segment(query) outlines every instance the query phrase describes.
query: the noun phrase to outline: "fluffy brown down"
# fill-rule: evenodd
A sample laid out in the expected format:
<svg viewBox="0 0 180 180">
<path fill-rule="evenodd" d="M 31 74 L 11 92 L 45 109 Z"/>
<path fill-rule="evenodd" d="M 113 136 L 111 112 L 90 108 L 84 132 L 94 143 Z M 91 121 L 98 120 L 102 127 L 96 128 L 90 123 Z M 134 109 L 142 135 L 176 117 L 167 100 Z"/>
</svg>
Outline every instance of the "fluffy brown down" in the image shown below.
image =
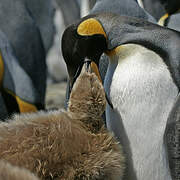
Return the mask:
<svg viewBox="0 0 180 180">
<path fill-rule="evenodd" d="M 69 180 L 113 180 L 117 178 L 120 180 L 123 175 L 125 160 L 121 147 L 108 131 L 107 132 L 103 125 L 103 121 L 101 116 L 105 109 L 106 102 L 104 90 L 102 85 L 94 73 L 87 72 L 83 70 L 76 82 L 71 93 L 70 100 L 67 112 L 58 111 L 46 112 L 41 112 L 23 115 L 18 115 L 8 122 L 0 124 L 0 157 L 13 165 L 26 168 L 35 174 L 40 178 L 44 180 L 50 179 Z"/>
<path fill-rule="evenodd" d="M 14 166 L 13 166 L 10 164 L 6 162 L 2 161 L 0 161 L 0 180 L 39 180 L 36 176 L 27 170 L 25 169 Z"/>
</svg>

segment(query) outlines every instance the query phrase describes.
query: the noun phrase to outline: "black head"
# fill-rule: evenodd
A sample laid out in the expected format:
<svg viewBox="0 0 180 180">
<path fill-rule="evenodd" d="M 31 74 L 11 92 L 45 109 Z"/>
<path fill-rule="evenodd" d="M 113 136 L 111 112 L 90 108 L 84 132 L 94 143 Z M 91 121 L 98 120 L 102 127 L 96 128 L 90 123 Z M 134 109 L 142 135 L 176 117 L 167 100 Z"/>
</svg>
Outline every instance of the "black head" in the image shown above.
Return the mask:
<svg viewBox="0 0 180 180">
<path fill-rule="evenodd" d="M 79 66 L 79 65 L 83 63 L 85 58 L 92 59 L 90 60 L 94 61 L 98 66 L 100 57 L 102 54 L 107 48 L 106 37 L 102 34 L 96 33 L 89 35 L 81 35 L 78 31 L 79 25 L 82 23 L 78 23 L 70 26 L 64 31 L 62 38 L 62 53 L 67 66 L 68 71 L 70 79 L 70 82 L 72 82 L 72 78 L 74 77 Z M 87 29 L 92 27 L 88 27 L 86 26 Z"/>
<path fill-rule="evenodd" d="M 165 9 L 168 14 L 172 14 L 179 10 L 180 8 L 180 1 L 178 0 L 160 0 L 163 5 Z"/>
</svg>

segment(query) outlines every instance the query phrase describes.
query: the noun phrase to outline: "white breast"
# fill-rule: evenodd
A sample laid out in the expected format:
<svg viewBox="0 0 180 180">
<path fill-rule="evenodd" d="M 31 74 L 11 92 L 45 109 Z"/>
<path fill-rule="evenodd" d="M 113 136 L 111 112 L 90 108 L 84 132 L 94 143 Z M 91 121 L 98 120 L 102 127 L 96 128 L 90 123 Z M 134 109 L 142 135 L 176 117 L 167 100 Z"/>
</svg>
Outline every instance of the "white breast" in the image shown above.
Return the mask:
<svg viewBox="0 0 180 180">
<path fill-rule="evenodd" d="M 134 171 L 138 180 L 171 180 L 169 172 L 168 165 L 163 143 L 163 137 L 168 115 L 171 109 L 178 92 L 178 90 L 172 79 L 168 69 L 160 57 L 156 53 L 138 45 L 128 44 L 130 45 L 125 45 L 121 48 L 116 56 L 113 56 L 108 68 L 108 70 L 105 81 L 105 88 L 110 97 L 114 107 L 113 111 L 108 105 L 106 113 L 107 123 L 108 128 L 114 132 L 115 136 L 119 138 L 128 154 L 128 163 L 133 165 L 128 165 L 129 167 L 128 171 L 130 180 L 134 176 L 132 167 L 134 167 Z"/>
</svg>

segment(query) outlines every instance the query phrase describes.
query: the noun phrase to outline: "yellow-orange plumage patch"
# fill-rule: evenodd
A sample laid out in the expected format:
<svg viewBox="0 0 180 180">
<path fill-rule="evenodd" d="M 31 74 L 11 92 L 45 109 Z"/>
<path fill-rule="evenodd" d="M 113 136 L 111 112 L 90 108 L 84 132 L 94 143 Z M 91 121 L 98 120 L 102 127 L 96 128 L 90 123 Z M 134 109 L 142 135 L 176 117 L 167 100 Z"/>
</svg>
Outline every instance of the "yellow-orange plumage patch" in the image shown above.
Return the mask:
<svg viewBox="0 0 180 180">
<path fill-rule="evenodd" d="M 123 48 L 122 44 L 121 46 L 119 46 L 111 50 L 106 51 L 105 53 L 110 57 L 115 55 L 119 53 L 118 52 Z"/>
<path fill-rule="evenodd" d="M 105 32 L 101 24 L 97 20 L 93 18 L 90 18 L 84 21 L 78 26 L 77 33 L 80 35 L 85 36 L 89 36 L 97 34 L 101 34 L 105 36 L 106 37 L 107 37 Z"/>
</svg>

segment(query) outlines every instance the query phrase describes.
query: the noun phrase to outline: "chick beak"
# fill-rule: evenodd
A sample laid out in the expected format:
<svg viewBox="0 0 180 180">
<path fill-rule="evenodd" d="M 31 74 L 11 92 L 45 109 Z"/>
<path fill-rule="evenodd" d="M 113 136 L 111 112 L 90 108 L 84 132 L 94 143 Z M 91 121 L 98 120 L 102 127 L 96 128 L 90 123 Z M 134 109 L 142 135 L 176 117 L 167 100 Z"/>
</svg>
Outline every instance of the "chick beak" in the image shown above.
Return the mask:
<svg viewBox="0 0 180 180">
<path fill-rule="evenodd" d="M 84 61 L 85 69 L 86 72 L 92 72 L 91 65 L 92 61 L 91 60 L 86 58 Z"/>
</svg>

